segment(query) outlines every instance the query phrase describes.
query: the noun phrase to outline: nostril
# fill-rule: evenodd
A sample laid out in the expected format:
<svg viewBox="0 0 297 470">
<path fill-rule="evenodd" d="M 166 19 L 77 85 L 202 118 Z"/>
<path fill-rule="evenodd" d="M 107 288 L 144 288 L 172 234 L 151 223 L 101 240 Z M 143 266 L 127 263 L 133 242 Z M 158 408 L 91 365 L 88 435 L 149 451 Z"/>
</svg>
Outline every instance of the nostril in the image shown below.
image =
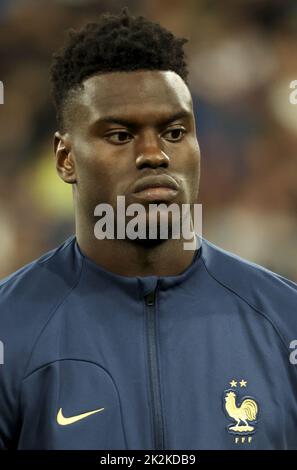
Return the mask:
<svg viewBox="0 0 297 470">
<path fill-rule="evenodd" d="M 143 168 L 144 166 L 153 167 L 151 168 L 162 167 L 167 168 L 167 167 L 169 163 L 169 158 L 164 152 L 160 152 L 158 153 L 151 153 L 141 154 L 137 157 L 136 162 L 136 164 L 138 168 Z"/>
</svg>

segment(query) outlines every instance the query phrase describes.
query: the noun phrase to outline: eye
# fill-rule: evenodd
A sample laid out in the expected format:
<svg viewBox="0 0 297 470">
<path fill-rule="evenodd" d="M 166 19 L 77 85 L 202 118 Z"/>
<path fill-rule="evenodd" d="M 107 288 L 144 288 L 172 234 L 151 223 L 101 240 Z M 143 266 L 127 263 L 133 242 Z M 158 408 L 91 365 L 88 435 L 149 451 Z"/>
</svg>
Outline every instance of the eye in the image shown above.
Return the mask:
<svg viewBox="0 0 297 470">
<path fill-rule="evenodd" d="M 166 131 L 163 135 L 166 139 L 167 140 L 173 142 L 179 142 L 184 136 L 186 132 L 186 131 L 184 128 L 180 127 L 176 128 L 173 128 Z"/>
<path fill-rule="evenodd" d="M 119 145 L 124 144 L 129 142 L 132 138 L 131 134 L 126 131 L 116 131 L 105 136 L 105 139 L 112 143 L 113 144 Z"/>
</svg>

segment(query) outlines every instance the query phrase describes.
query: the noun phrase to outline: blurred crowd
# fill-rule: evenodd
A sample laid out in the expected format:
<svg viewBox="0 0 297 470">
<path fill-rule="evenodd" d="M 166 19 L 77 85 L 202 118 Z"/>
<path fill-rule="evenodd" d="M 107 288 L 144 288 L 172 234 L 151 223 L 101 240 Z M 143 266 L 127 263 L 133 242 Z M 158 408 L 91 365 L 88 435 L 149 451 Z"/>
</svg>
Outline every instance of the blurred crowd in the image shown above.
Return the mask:
<svg viewBox="0 0 297 470">
<path fill-rule="evenodd" d="M 51 0 L 0 0 L 0 79 L 4 84 L 4 104 L 0 106 L 0 278 L 58 245 L 74 231 L 71 187 L 61 182 L 56 174 L 53 157 L 53 133 L 56 129 L 55 115 L 50 95 L 49 70 L 52 53 L 60 48 L 66 37 L 68 29 L 79 27 L 106 11 L 118 13 L 122 6 L 128 6 L 133 15 L 140 14 L 159 22 L 178 36 L 190 39 L 186 47 L 190 71 L 190 86 L 193 97 L 198 139 L 202 157 L 201 185 L 199 202 L 203 204 L 203 236 L 212 242 L 249 260 L 262 265 L 297 282 L 297 106 L 289 103 L 290 82 L 297 79 L 297 1 L 281 0 L 227 0 L 223 2 L 207 0 L 125 0 Z"/>
</svg>

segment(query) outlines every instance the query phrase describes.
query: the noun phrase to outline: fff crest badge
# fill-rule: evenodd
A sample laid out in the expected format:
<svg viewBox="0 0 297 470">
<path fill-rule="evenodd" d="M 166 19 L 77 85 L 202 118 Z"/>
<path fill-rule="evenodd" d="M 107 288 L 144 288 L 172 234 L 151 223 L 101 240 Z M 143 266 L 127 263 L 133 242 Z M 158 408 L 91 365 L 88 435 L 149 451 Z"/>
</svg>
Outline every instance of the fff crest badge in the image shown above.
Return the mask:
<svg viewBox="0 0 297 470">
<path fill-rule="evenodd" d="M 252 442 L 253 436 L 257 429 L 257 425 L 259 414 L 259 404 L 255 397 L 246 394 L 248 384 L 247 380 L 242 379 L 240 380 L 233 379 L 229 382 L 230 387 L 225 390 L 223 394 L 223 409 L 226 416 L 231 423 L 227 425 L 226 429 L 229 434 L 234 436 L 234 442 L 237 444 L 249 444 Z"/>
</svg>

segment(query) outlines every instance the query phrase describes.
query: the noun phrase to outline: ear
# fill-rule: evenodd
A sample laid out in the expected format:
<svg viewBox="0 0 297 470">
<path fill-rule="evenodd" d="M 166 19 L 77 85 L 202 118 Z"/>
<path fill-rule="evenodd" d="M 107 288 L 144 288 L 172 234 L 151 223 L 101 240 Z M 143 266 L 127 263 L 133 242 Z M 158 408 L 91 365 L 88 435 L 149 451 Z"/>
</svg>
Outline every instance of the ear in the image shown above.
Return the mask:
<svg viewBox="0 0 297 470">
<path fill-rule="evenodd" d="M 54 135 L 54 150 L 56 161 L 56 166 L 57 172 L 60 177 L 63 181 L 67 183 L 72 184 L 76 183 L 76 176 L 74 159 L 73 158 L 71 144 L 69 136 L 67 133 L 63 135 L 57 131 Z"/>
</svg>

